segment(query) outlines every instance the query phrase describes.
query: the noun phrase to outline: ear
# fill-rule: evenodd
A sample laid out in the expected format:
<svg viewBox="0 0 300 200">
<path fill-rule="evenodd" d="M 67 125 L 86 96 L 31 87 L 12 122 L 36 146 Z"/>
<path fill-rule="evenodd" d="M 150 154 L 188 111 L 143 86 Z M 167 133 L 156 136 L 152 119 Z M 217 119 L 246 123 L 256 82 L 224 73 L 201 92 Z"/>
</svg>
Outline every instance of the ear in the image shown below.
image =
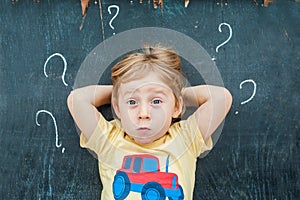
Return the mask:
<svg viewBox="0 0 300 200">
<path fill-rule="evenodd" d="M 117 101 L 118 100 L 113 100 L 112 102 L 112 106 L 115 113 L 118 118 L 120 119 L 120 112 L 119 107 Z"/>
<path fill-rule="evenodd" d="M 175 103 L 174 110 L 172 117 L 174 118 L 178 118 L 180 115 L 182 111 L 183 105 L 183 101 L 182 97 L 179 97 L 178 101 L 179 102 Z"/>
</svg>

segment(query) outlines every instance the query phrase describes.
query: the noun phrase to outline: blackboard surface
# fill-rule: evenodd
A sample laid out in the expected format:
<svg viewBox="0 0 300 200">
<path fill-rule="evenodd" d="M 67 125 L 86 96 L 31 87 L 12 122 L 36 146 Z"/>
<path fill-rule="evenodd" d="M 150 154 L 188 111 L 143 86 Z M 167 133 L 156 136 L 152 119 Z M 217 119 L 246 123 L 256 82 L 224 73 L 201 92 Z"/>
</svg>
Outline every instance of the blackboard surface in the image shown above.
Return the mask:
<svg viewBox="0 0 300 200">
<path fill-rule="evenodd" d="M 257 6 L 251 1 L 192 0 L 186 9 L 183 1 L 165 0 L 163 10 L 155 9 L 146 0 L 141 4 L 137 1 L 102 1 L 102 21 L 100 17 L 99 4 L 91 2 L 81 30 L 79 28 L 82 22 L 80 1 L 58 0 L 37 2 L 28 0 L 12 2 L 2 1 L 0 7 L 0 137 L 1 156 L 0 163 L 0 199 L 99 199 L 102 186 L 98 176 L 97 161 L 86 150 L 79 148 L 79 138 L 73 122 L 66 106 L 66 99 L 72 88 L 77 72 L 85 58 L 98 44 L 118 33 L 135 28 L 146 27 L 161 27 L 179 31 L 199 42 L 202 46 L 215 61 L 225 85 L 232 93 L 234 101 L 230 112 L 226 120 L 221 137 L 213 150 L 205 157 L 198 160 L 194 199 L 300 199 L 300 127 L 299 105 L 300 101 L 299 87 L 300 83 L 300 4 L 293 1 L 276 1 L 267 7 Z M 64 85 L 61 78 L 64 66 L 63 60 L 58 55 L 50 59 L 46 68 L 47 78 L 43 73 L 45 61 L 55 53 L 60 53 L 66 59 L 67 65 L 65 81 L 68 86 Z M 221 23 L 228 23 L 232 29 L 232 38 L 216 52 L 216 47 L 229 37 L 229 27 L 221 26 L 222 32 L 217 29 Z M 112 24 L 114 29 L 108 24 L 117 10 L 112 8 L 112 15 L 108 11 L 109 5 L 118 5 L 120 9 Z M 186 72 L 190 77 L 191 82 L 199 84 L 200 78 L 187 68 Z M 53 118 L 46 111 L 50 112 L 56 121 L 57 129 L 56 135 Z M 46 110 L 37 115 L 39 127 L 36 122 L 36 113 L 41 110 Z M 253 80 L 243 84 L 243 80 Z M 254 83 L 257 89 L 254 94 Z"/>
</svg>

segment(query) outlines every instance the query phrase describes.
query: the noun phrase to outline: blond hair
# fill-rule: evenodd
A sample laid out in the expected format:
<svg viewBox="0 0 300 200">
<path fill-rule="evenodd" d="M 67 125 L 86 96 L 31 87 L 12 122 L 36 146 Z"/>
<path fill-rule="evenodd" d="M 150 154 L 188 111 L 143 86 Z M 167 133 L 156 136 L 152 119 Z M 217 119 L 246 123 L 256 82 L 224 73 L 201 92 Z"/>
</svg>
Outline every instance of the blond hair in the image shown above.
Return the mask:
<svg viewBox="0 0 300 200">
<path fill-rule="evenodd" d="M 162 81 L 172 89 L 175 99 L 176 104 L 177 106 L 181 97 L 181 91 L 184 86 L 182 78 L 186 76 L 185 75 L 181 68 L 181 61 L 180 57 L 173 49 L 165 47 L 159 45 L 151 46 L 146 43 L 141 52 L 132 53 L 127 55 L 121 59 L 118 63 L 113 66 L 111 70 L 111 75 L 113 86 L 113 100 L 118 100 L 118 91 L 121 84 L 142 78 L 146 75 L 152 72 L 156 73 Z"/>
</svg>

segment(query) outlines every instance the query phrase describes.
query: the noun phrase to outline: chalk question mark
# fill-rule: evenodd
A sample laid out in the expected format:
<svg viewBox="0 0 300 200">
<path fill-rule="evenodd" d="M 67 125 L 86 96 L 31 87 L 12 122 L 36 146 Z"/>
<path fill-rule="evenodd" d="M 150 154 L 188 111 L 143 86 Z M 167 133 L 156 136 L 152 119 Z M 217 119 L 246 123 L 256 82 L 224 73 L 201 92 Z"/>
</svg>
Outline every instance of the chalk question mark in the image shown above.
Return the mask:
<svg viewBox="0 0 300 200">
<path fill-rule="evenodd" d="M 253 85 L 253 91 L 251 97 L 246 100 L 241 102 L 241 105 L 243 105 L 251 101 L 254 97 L 256 93 L 256 84 L 254 80 L 250 79 L 246 80 L 245 80 L 240 83 L 239 88 L 242 89 L 243 84 L 248 83 L 252 83 Z M 238 114 L 238 111 L 236 111 L 235 114 Z"/>
<path fill-rule="evenodd" d="M 219 32 L 222 32 L 222 28 L 221 30 L 222 25 L 226 25 L 229 29 L 230 33 L 229 37 L 226 39 L 228 40 L 226 40 L 222 43 L 216 47 L 216 52 L 218 52 L 218 49 L 227 43 L 228 43 L 232 36 L 232 30 L 231 26 L 227 23 L 221 23 L 218 28 Z"/>
<path fill-rule="evenodd" d="M 61 147 L 62 144 L 59 144 L 58 139 L 58 130 L 55 118 L 54 117 L 51 112 L 50 112 L 46 110 L 39 110 L 36 114 L 36 123 L 39 127 L 40 125 L 40 123 L 38 121 L 38 117 L 40 113 L 45 113 L 50 115 L 53 121 L 55 129 L 56 138 L 55 142 L 56 141 L 55 143 L 57 148 Z M 64 153 L 65 149 L 66 148 L 62 148 L 62 153 Z"/>
<path fill-rule="evenodd" d="M 111 28 L 112 29 L 114 30 L 115 29 L 114 26 L 112 26 L 112 23 L 115 18 L 116 18 L 119 13 L 119 6 L 115 5 L 111 5 L 108 7 L 108 11 L 110 15 L 111 13 L 111 8 L 115 8 L 117 10 L 115 14 L 109 22 L 109 25 Z M 115 35 L 115 33 L 112 34 Z"/>
<path fill-rule="evenodd" d="M 218 28 L 219 32 L 223 32 L 222 31 L 221 27 L 224 25 L 226 25 L 229 29 L 230 33 L 229 36 L 224 42 L 217 46 L 215 51 L 218 53 L 219 49 L 219 48 L 223 46 L 229 42 L 232 36 L 232 30 L 231 26 L 227 23 L 221 23 Z M 214 61 L 217 59 L 214 57 L 211 59 Z"/>
<path fill-rule="evenodd" d="M 58 53 L 55 53 L 53 54 L 47 58 L 46 62 L 44 64 L 44 74 L 48 79 L 48 73 L 47 75 L 46 68 L 47 64 L 52 57 L 57 56 L 58 56 L 63 60 L 64 64 L 64 68 L 62 76 L 62 80 L 64 85 L 67 86 L 69 85 L 65 82 L 65 75 L 67 68 L 67 64 L 66 60 L 62 54 Z"/>
</svg>

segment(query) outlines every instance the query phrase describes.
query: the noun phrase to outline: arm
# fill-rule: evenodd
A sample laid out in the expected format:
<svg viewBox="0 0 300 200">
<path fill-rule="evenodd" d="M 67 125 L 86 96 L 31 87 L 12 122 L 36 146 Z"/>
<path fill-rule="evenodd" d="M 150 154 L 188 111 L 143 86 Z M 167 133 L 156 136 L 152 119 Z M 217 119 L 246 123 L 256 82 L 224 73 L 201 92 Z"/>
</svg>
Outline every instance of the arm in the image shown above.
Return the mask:
<svg viewBox="0 0 300 200">
<path fill-rule="evenodd" d="M 195 113 L 198 127 L 202 134 L 204 140 L 207 140 L 213 133 L 225 118 L 227 114 L 230 109 L 232 102 L 232 97 L 229 91 L 222 87 L 207 85 L 201 85 L 185 88 L 184 88 L 182 92 L 184 101 L 187 105 L 195 105 L 199 106 Z"/>
<path fill-rule="evenodd" d="M 68 107 L 71 114 L 75 122 L 84 135 L 88 138 L 92 135 L 97 125 L 100 118 L 100 114 L 96 107 L 98 107 L 105 104 L 109 104 L 111 101 L 112 86 L 106 85 L 108 86 L 100 85 L 92 85 L 94 86 L 89 86 L 77 89 L 71 92 L 67 100 Z"/>
</svg>

